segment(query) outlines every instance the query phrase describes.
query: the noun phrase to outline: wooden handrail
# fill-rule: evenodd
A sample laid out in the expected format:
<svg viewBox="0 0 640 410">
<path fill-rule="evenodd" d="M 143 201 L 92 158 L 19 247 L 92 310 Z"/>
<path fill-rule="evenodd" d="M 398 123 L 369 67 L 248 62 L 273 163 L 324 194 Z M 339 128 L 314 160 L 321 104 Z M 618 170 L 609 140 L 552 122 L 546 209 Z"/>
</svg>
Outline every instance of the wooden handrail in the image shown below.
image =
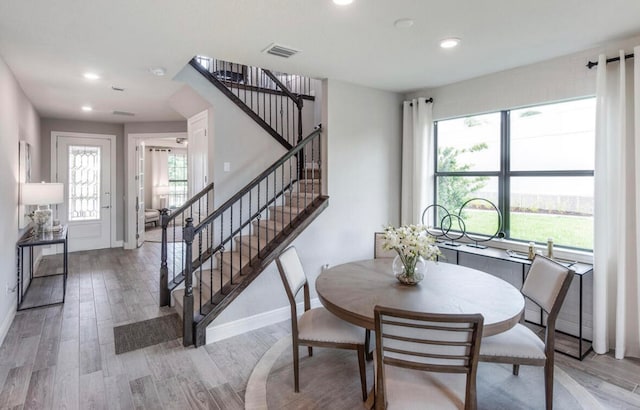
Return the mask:
<svg viewBox="0 0 640 410">
<path fill-rule="evenodd" d="M 297 103 L 296 104 L 300 109 L 302 103 L 301 98 L 297 95 L 293 94 L 271 71 L 267 69 L 263 69 L 263 72 L 280 88 L 285 95 Z"/>
</svg>

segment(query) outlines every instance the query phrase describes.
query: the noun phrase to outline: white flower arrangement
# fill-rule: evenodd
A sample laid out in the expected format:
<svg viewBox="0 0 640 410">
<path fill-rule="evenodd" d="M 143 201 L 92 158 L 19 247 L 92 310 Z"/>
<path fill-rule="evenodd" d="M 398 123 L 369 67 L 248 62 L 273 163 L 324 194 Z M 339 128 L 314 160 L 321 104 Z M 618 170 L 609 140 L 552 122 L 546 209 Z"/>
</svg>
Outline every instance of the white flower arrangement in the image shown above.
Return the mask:
<svg viewBox="0 0 640 410">
<path fill-rule="evenodd" d="M 405 271 L 409 276 L 413 273 L 419 257 L 429 260 L 435 260 L 441 253 L 439 249 L 435 244 L 435 238 L 427 233 L 425 226 L 421 225 L 405 225 L 397 228 L 392 226 L 388 226 L 384 228 L 383 247 L 386 250 L 395 250 L 405 267 Z"/>
</svg>

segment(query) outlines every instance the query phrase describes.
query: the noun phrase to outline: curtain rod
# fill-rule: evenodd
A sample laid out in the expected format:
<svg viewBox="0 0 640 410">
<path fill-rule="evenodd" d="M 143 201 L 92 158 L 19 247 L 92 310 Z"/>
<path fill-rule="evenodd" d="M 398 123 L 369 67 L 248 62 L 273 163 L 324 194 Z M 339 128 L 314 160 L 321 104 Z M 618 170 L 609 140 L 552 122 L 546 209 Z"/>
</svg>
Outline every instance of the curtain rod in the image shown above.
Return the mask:
<svg viewBox="0 0 640 410">
<path fill-rule="evenodd" d="M 145 148 L 149 149 L 149 151 L 169 151 L 170 153 L 171 149 L 172 148 L 167 147 L 155 146 L 146 146 Z"/>
<path fill-rule="evenodd" d="M 433 98 L 429 98 L 424 100 L 426 101 L 424 102 L 429 103 L 433 103 Z M 413 103 L 410 103 L 410 106 L 413 106 Z"/>
<path fill-rule="evenodd" d="M 596 60 L 596 62 L 589 61 L 586 65 L 587 69 L 591 69 L 599 64 Z M 619 57 L 615 57 L 607 59 L 606 62 L 607 64 L 612 62 L 619 61 L 621 57 L 617 56 Z M 634 53 L 629 53 L 631 54 L 627 54 L 624 56 L 625 60 L 627 59 L 634 58 Z"/>
</svg>

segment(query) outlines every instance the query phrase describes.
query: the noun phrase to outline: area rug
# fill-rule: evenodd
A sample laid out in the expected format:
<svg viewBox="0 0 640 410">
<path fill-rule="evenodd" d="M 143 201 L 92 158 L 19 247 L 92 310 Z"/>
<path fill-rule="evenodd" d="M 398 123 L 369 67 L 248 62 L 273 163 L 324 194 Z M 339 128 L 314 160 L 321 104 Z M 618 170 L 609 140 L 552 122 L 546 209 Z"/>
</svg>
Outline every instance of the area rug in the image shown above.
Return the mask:
<svg viewBox="0 0 640 410">
<path fill-rule="evenodd" d="M 300 393 L 293 393 L 293 373 L 290 335 L 276 343 L 265 353 L 254 369 L 248 382 L 245 397 L 245 408 L 253 410 L 280 409 L 363 409 L 357 364 L 356 352 L 343 350 L 314 348 L 314 357 L 307 357 L 306 348 L 300 350 Z M 481 362 L 477 375 L 478 409 L 545 409 L 543 367 L 521 366 L 519 376 L 513 376 L 511 366 Z M 556 365 L 554 383 L 554 407 L 560 409 L 603 409 L 601 403 L 565 372 Z M 367 365 L 367 388 L 371 389 L 373 378 L 373 365 L 371 361 Z"/>
<path fill-rule="evenodd" d="M 150 346 L 182 337 L 182 322 L 178 313 L 168 315 L 130 324 L 114 327 L 114 333 L 115 353 L 120 354 Z"/>
</svg>

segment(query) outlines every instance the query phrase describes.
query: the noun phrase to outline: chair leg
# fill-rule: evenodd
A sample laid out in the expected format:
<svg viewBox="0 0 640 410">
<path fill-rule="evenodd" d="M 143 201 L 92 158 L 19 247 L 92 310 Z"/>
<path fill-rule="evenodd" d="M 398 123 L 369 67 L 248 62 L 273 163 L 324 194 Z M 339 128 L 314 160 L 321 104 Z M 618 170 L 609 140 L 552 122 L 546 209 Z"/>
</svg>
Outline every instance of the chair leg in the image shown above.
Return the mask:
<svg viewBox="0 0 640 410">
<path fill-rule="evenodd" d="M 299 391 L 299 350 L 298 346 L 295 342 L 293 345 L 293 352 L 294 380 L 294 392 L 298 393 Z"/>
<path fill-rule="evenodd" d="M 553 360 L 547 359 L 544 367 L 545 385 L 545 392 L 546 410 L 552 410 L 553 406 L 553 394 L 554 372 L 554 367 Z"/>
<path fill-rule="evenodd" d="M 313 348 L 310 346 L 308 346 L 308 354 L 310 357 L 313 356 Z"/>
<path fill-rule="evenodd" d="M 520 365 L 518 364 L 514 364 L 513 367 L 513 375 L 518 376 L 519 373 L 519 369 Z"/>
<path fill-rule="evenodd" d="M 368 329 L 366 329 L 365 336 L 365 350 L 366 360 L 370 362 L 373 358 L 373 353 L 370 346 L 371 344 L 371 331 Z"/>
<path fill-rule="evenodd" d="M 360 375 L 362 392 L 363 401 L 367 401 L 367 389 L 366 380 L 365 357 L 365 349 L 364 345 L 358 345 L 357 350 Z"/>
</svg>

